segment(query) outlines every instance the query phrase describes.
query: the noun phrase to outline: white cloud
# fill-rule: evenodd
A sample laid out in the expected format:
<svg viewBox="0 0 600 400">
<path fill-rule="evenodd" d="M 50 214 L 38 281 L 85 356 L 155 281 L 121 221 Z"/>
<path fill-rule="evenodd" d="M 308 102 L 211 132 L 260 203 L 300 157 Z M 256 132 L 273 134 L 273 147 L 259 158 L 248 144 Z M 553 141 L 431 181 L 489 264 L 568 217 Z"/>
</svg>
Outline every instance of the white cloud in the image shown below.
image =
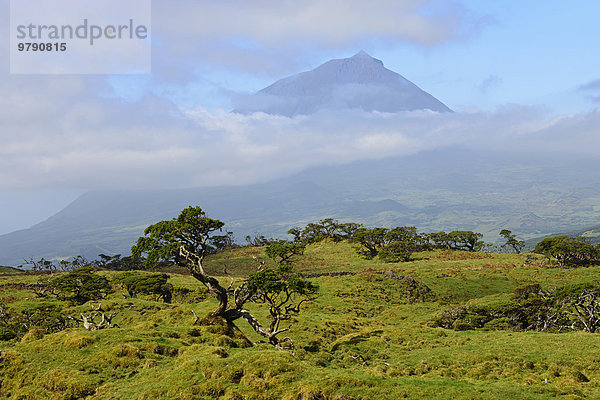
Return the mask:
<svg viewBox="0 0 600 400">
<path fill-rule="evenodd" d="M 460 1 L 418 0 L 308 0 L 282 1 L 260 0 L 247 1 L 241 0 L 216 1 L 210 0 L 180 0 L 175 3 L 161 0 L 153 2 L 153 73 L 170 82 L 192 81 L 196 69 L 222 68 L 272 76 L 280 76 L 306 66 L 306 60 L 321 61 L 315 55 L 323 52 L 340 51 L 351 55 L 362 47 L 367 50 L 375 44 L 396 45 L 403 43 L 428 48 L 452 41 L 472 37 L 494 21 L 471 14 Z"/>
<path fill-rule="evenodd" d="M 284 1 L 255 0 L 251 2 L 240 0 L 223 1 L 197 0 L 177 1 L 177 8 L 169 2 L 155 1 L 153 5 L 154 29 L 178 36 L 193 36 L 200 41 L 228 38 L 242 38 L 246 41 L 269 45 L 301 41 L 316 43 L 327 46 L 341 46 L 365 37 L 382 36 L 427 45 L 433 45 L 452 38 L 460 25 L 463 10 L 461 6 L 447 7 L 444 15 L 428 13 L 426 9 L 433 2 L 429 0 L 332 0 L 328 1 L 312 0 Z M 181 43 L 182 51 L 189 47 L 189 43 Z"/>
<path fill-rule="evenodd" d="M 308 116 L 290 118 L 259 113 L 243 115 L 220 111 L 212 113 L 200 108 L 183 112 L 163 100 L 149 97 L 130 103 L 83 95 L 90 92 L 88 85 L 98 85 L 71 76 L 44 84 L 43 80 L 28 82 L 17 80 L 1 84 L 6 94 L 0 117 L 0 190 L 39 188 L 77 188 L 82 190 L 103 187 L 179 187 L 203 185 L 238 184 L 262 181 L 296 172 L 308 167 L 328 163 L 340 164 L 362 159 L 412 154 L 423 150 L 454 145 L 464 145 L 481 148 L 524 149 L 600 152 L 600 111 L 549 120 L 535 108 L 508 106 L 493 112 L 432 113 L 427 111 L 392 114 L 350 111 L 322 112 Z"/>
</svg>

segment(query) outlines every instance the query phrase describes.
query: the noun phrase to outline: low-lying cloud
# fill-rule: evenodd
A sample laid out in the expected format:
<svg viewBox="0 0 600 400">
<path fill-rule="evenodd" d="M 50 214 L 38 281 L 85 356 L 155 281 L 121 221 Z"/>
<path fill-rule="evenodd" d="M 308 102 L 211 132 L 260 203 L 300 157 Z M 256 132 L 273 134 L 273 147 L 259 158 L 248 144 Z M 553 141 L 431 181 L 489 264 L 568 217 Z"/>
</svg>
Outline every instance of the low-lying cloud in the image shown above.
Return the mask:
<svg viewBox="0 0 600 400">
<path fill-rule="evenodd" d="M 115 187 L 158 188 L 240 184 L 264 181 L 323 164 L 341 164 L 363 159 L 405 155 L 436 148 L 461 145 L 481 149 L 587 152 L 600 154 L 600 110 L 551 119 L 535 108 L 509 105 L 494 112 L 477 112 L 435 113 L 427 111 L 392 113 L 366 112 L 354 110 L 321 111 L 310 115 L 291 118 L 260 113 L 244 115 L 224 111 L 210 112 L 202 108 L 182 110 L 160 98 L 145 97 L 136 102 L 120 102 L 108 98 L 80 96 L 89 92 L 89 86 L 101 84 L 75 77 L 50 81 L 21 81 L 21 91 L 9 91 L 0 103 L 1 138 L 3 144 L 0 148 L 0 190 L 43 188 L 85 189 Z"/>
</svg>

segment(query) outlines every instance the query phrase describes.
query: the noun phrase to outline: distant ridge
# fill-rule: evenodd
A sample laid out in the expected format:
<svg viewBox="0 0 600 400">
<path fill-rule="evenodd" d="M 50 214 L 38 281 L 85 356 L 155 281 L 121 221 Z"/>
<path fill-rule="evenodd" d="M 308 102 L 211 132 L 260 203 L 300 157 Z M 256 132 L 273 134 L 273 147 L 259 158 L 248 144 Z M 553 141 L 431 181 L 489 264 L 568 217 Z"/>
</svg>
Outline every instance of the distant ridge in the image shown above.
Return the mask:
<svg viewBox="0 0 600 400">
<path fill-rule="evenodd" d="M 559 236 L 580 237 L 584 238 L 592 244 L 596 245 L 600 244 L 600 225 L 596 225 L 594 226 L 590 226 L 581 229 L 569 231 L 567 232 L 563 231 L 542 236 L 533 238 L 525 241 L 526 248 L 533 249 L 537 243 L 545 238 L 555 236 Z"/>
<path fill-rule="evenodd" d="M 280 80 L 254 94 L 241 99 L 234 112 L 246 114 L 256 112 L 288 116 L 312 114 L 318 111 L 329 111 L 347 109 L 361 109 L 365 111 L 395 112 L 421 110 L 426 109 L 437 112 L 453 112 L 447 106 L 399 74 L 384 67 L 383 62 L 370 56 L 365 51 L 361 51 L 349 58 L 331 60 L 310 71 L 297 74 Z"/>
<path fill-rule="evenodd" d="M 349 164 L 313 167 L 305 171 L 269 182 L 251 185 L 157 190 L 103 190 L 84 194 L 58 213 L 28 229 L 0 235 L 0 265 L 14 266 L 22 264 L 25 258 L 62 259 L 78 255 L 93 259 L 100 254 L 129 254 L 131 247 L 147 226 L 161 220 L 175 218 L 183 208 L 192 205 L 201 206 L 210 217 L 219 219 L 226 223 L 225 229 L 234 232 L 237 243 L 243 243 L 246 235 L 261 235 L 284 238 L 290 228 L 331 217 L 344 222 L 355 222 L 370 226 L 414 226 L 425 233 L 445 230 L 473 230 L 484 234 L 484 241 L 494 243 L 500 241 L 500 229 L 511 229 L 521 241 L 589 227 L 579 233 L 593 240 L 600 237 L 598 212 L 589 206 L 600 196 L 600 156 L 553 157 L 532 155 L 528 152 L 474 152 L 469 149 L 443 148 L 409 156 L 357 161 Z"/>
</svg>

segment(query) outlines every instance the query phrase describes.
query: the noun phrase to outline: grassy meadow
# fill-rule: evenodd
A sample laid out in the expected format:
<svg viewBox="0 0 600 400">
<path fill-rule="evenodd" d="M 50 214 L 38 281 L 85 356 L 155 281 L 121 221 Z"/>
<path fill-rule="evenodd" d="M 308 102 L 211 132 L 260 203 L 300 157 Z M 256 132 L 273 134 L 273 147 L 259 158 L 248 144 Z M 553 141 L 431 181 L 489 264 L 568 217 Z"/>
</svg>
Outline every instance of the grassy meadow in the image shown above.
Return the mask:
<svg viewBox="0 0 600 400">
<path fill-rule="evenodd" d="M 541 268 L 526 254 L 503 254 L 437 250 L 415 254 L 413 261 L 389 264 L 359 257 L 348 242 L 323 242 L 310 245 L 294 265 L 304 273 L 357 272 L 353 275 L 315 277 L 310 279 L 320 287 L 317 299 L 303 305 L 302 311 L 290 322 L 295 351 L 279 351 L 262 340 L 243 320 L 237 320 L 237 329 L 215 320 L 214 324 L 194 325 L 193 309 L 201 318 L 213 310 L 217 303 L 195 279 L 176 270 L 168 281 L 175 287 L 200 288 L 191 297 L 168 304 L 150 297 L 124 298 L 119 289 L 100 302 L 105 311 L 119 313 L 113 320 L 120 327 L 87 332 L 80 326 L 49 334 L 34 328 L 18 340 L 0 341 L 0 399 L 296 399 L 301 400 L 403 399 L 600 399 L 600 335 L 581 332 L 550 333 L 479 330 L 460 331 L 432 327 L 432 321 L 446 309 L 461 305 L 491 305 L 510 299 L 515 288 L 534 283 L 550 288 L 571 283 L 600 281 L 600 267 L 576 268 Z M 49 275 L 19 274 L 4 269 L 0 273 L 0 302 L 12 310 L 22 310 L 35 304 L 61 304 L 67 314 L 77 316 L 99 302 L 73 305 L 52 297 L 40 298 L 26 285 L 47 280 Z M 215 254 L 207 260 L 207 269 L 228 284 L 224 270 L 237 281 L 256 269 L 260 258 L 269 264 L 262 247 L 244 247 Z M 375 272 L 392 271 L 399 276 L 409 276 L 432 291 L 420 300 L 410 299 L 400 281 Z M 266 322 L 267 309 L 259 303 L 247 306 Z M 101 271 L 109 280 L 116 272 Z"/>
</svg>

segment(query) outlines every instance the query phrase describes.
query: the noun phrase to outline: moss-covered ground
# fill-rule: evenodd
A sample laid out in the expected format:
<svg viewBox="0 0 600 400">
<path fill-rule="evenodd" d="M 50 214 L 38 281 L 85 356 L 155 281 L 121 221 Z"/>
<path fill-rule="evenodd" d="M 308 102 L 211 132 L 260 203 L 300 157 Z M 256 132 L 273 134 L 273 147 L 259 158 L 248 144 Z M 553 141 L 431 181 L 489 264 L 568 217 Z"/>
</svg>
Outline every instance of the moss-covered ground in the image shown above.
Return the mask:
<svg viewBox="0 0 600 400">
<path fill-rule="evenodd" d="M 160 303 L 149 297 L 125 299 L 118 290 L 100 303 L 106 311 L 119 313 L 114 320 L 120 327 L 89 332 L 77 326 L 49 335 L 34 329 L 17 341 L 0 341 L 0 399 L 292 399 L 501 399 L 600 398 L 600 335 L 580 332 L 553 333 L 494 331 L 457 331 L 431 327 L 429 322 L 447 308 L 465 304 L 489 304 L 508 299 L 515 288 L 535 282 L 545 287 L 600 280 L 600 267 L 570 269 L 546 268 L 527 263 L 528 255 L 435 251 L 416 254 L 413 262 L 390 264 L 360 258 L 348 243 L 323 243 L 308 246 L 304 255 L 295 264 L 304 273 L 348 271 L 357 275 L 310 278 L 320 286 L 318 298 L 308 303 L 292 321 L 289 335 L 296 344 L 295 352 L 279 351 L 267 344 L 242 321 L 237 322 L 238 331 L 216 320 L 211 324 L 194 326 L 193 310 L 200 316 L 207 315 L 218 303 L 210 296 L 199 302 Z M 17 274 L 0 275 L 0 300 L 12 310 L 21 310 L 38 303 L 60 303 L 73 317 L 99 303 L 72 305 L 52 298 L 39 299 L 31 289 L 5 284 L 47 281 L 47 275 Z M 254 270 L 264 256 L 262 248 L 237 248 L 215 255 L 206 264 L 213 274 L 222 274 L 224 269 L 238 280 Z M 436 296 L 414 303 L 404 295 L 400 281 L 373 272 L 391 271 L 427 285 Z M 173 274 L 169 282 L 176 287 L 198 288 L 200 283 L 183 274 Z M 249 304 L 251 309 L 263 318 L 268 310 L 259 305 Z M 102 271 L 109 279 L 114 272 Z"/>
</svg>

